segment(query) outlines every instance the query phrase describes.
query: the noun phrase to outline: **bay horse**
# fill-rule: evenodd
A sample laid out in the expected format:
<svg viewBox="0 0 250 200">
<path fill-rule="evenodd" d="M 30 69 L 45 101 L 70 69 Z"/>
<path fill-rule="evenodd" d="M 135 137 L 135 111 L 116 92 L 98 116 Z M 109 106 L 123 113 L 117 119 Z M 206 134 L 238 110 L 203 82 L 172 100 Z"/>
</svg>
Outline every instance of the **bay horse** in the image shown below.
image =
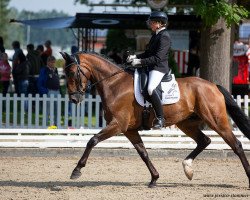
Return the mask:
<svg viewBox="0 0 250 200">
<path fill-rule="evenodd" d="M 155 187 L 159 174 L 149 158 L 143 142 L 138 132 L 141 125 L 143 107 L 136 102 L 134 94 L 133 79 L 133 75 L 99 54 L 88 52 L 80 52 L 72 55 L 62 52 L 61 53 L 65 61 L 65 72 L 69 97 L 72 102 L 78 104 L 84 99 L 84 94 L 88 87 L 88 80 L 93 87 L 95 85 L 102 101 L 105 119 L 108 125 L 89 140 L 85 150 L 77 165 L 74 169 L 71 175 L 71 179 L 75 179 L 81 177 L 81 169 L 85 166 L 91 151 L 98 143 L 118 134 L 123 133 L 133 145 L 142 159 L 145 163 L 151 175 L 151 180 L 148 187 Z M 197 147 L 186 157 L 182 163 L 186 176 L 191 180 L 193 176 L 192 162 L 211 142 L 210 138 L 204 134 L 200 128 L 201 123 L 205 123 L 222 137 L 240 159 L 249 181 L 248 187 L 250 187 L 250 166 L 242 147 L 241 143 L 234 135 L 228 119 L 227 111 L 236 124 L 246 137 L 250 140 L 250 121 L 239 107 L 226 89 L 210 82 L 197 77 L 178 78 L 177 80 L 181 96 L 177 103 L 163 106 L 164 113 L 164 117 L 166 121 L 165 126 L 176 124 L 178 128 L 197 143 Z M 151 128 L 154 117 L 154 113 L 151 109 L 149 124 Z"/>
</svg>

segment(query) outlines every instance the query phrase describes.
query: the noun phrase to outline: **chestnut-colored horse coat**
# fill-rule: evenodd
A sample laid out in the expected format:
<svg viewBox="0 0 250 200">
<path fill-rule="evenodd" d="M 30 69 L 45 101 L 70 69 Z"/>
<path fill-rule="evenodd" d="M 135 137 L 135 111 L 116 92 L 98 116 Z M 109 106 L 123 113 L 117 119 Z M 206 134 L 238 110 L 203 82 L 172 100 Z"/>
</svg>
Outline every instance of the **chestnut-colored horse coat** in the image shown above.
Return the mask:
<svg viewBox="0 0 250 200">
<path fill-rule="evenodd" d="M 141 125 L 143 108 L 137 103 L 134 96 L 133 75 L 120 68 L 108 60 L 97 54 L 91 53 L 79 53 L 72 56 L 65 53 L 61 53 L 66 62 L 65 72 L 67 81 L 67 87 L 70 99 L 73 103 L 78 103 L 83 100 L 85 91 L 88 87 L 87 83 L 89 80 L 93 86 L 94 84 L 102 100 L 104 115 L 108 125 L 89 141 L 82 157 L 73 171 L 71 177 L 72 179 L 77 178 L 81 175 L 80 169 L 85 165 L 92 148 L 98 143 L 122 132 L 132 143 L 147 166 L 151 174 L 151 181 L 149 185 L 151 187 L 155 186 L 157 180 L 159 175 L 149 158 L 138 131 Z M 199 153 L 200 153 L 210 144 L 211 140 L 201 131 L 201 125 L 204 123 L 219 134 L 239 157 L 245 170 L 250 182 L 250 167 L 239 140 L 234 135 L 228 120 L 227 111 L 244 135 L 250 139 L 250 124 L 249 120 L 237 105 L 229 93 L 222 87 L 197 77 L 178 78 L 177 80 L 181 95 L 179 102 L 172 104 L 163 106 L 164 113 L 164 117 L 166 121 L 165 126 L 169 126 L 174 124 L 197 143 L 197 147 L 186 157 L 183 163 L 184 170 L 188 178 L 192 180 L 193 172 L 191 167 L 191 163 Z M 152 123 L 154 116 L 152 109 L 148 126 L 152 127 Z"/>
</svg>

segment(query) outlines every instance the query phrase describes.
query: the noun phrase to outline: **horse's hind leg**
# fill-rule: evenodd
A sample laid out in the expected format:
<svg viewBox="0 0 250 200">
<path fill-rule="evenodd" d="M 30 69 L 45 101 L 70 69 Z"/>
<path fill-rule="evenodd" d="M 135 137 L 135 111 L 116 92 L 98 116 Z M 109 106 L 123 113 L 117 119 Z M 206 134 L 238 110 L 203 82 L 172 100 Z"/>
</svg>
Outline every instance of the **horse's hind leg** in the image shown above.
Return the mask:
<svg viewBox="0 0 250 200">
<path fill-rule="evenodd" d="M 88 142 L 85 150 L 82 156 L 77 165 L 73 171 L 70 178 L 72 179 L 76 179 L 80 177 L 81 176 L 81 172 L 80 171 L 82 167 L 85 167 L 86 163 L 90 153 L 94 146 L 95 146 L 100 142 L 105 140 L 119 133 L 121 133 L 121 131 L 119 127 L 117 122 L 111 122 L 103 129 L 97 134 L 92 137 Z"/>
<path fill-rule="evenodd" d="M 149 183 L 149 187 L 153 187 L 156 186 L 156 182 L 159 177 L 159 174 L 153 165 L 148 156 L 148 154 L 139 134 L 138 131 L 132 130 L 134 131 L 128 131 L 125 133 L 124 134 L 130 141 L 134 146 L 140 156 L 145 163 L 149 170 L 151 174 L 151 182 Z"/>
<path fill-rule="evenodd" d="M 192 180 L 194 171 L 192 167 L 192 163 L 195 158 L 208 146 L 211 142 L 210 138 L 205 135 L 199 128 L 201 121 L 200 119 L 195 120 L 191 119 L 187 119 L 189 120 L 181 121 L 183 122 L 177 124 L 178 128 L 184 132 L 184 133 L 190 137 L 197 143 L 197 147 L 186 157 L 182 163 L 185 174 L 189 180 Z"/>
<path fill-rule="evenodd" d="M 243 150 L 242 144 L 241 143 L 235 136 L 231 130 L 231 128 L 227 129 L 229 128 L 222 129 L 222 127 L 220 127 L 219 130 L 216 130 L 219 134 L 224 140 L 232 149 L 236 155 L 240 158 L 242 164 L 248 178 L 249 182 L 249 190 L 250 188 L 250 166 L 245 154 Z"/>
<path fill-rule="evenodd" d="M 215 108 L 211 109 L 207 109 L 208 112 L 203 112 L 202 116 L 205 122 L 224 139 L 225 142 L 231 147 L 234 152 L 240 159 L 247 175 L 249 180 L 249 189 L 250 187 L 250 166 L 248 161 L 243 150 L 241 142 L 236 138 L 232 131 L 230 124 L 229 125 L 226 109 L 220 106 L 216 110 Z"/>
</svg>

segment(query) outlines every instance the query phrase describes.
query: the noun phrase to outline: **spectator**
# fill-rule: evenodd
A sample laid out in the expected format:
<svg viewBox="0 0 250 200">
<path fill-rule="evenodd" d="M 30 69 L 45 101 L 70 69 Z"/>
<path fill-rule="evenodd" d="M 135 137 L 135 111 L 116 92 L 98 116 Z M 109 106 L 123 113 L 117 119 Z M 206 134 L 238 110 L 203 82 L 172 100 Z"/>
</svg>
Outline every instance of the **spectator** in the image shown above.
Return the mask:
<svg viewBox="0 0 250 200">
<path fill-rule="evenodd" d="M 29 86 L 28 93 L 31 93 L 33 96 L 38 93 L 37 84 L 37 80 L 39 75 L 40 69 L 43 65 L 43 62 L 39 53 L 39 51 L 35 50 L 34 51 L 34 46 L 33 44 L 29 44 L 28 46 L 27 44 L 27 49 L 28 53 L 27 56 L 26 56 L 30 66 L 29 73 Z"/>
<path fill-rule="evenodd" d="M 6 96 L 6 94 L 7 94 L 10 83 L 11 68 L 8 61 L 8 55 L 6 53 L 2 53 L 1 55 L 0 64 L 0 81 L 2 85 L 3 89 L 2 90 L 3 95 Z"/>
<path fill-rule="evenodd" d="M 237 39 L 234 43 L 233 50 L 233 58 L 234 62 L 238 63 L 238 73 L 233 78 L 233 84 L 248 84 L 248 59 L 247 54 L 248 46 L 238 40 Z"/>
<path fill-rule="evenodd" d="M 53 94 L 55 98 L 56 97 L 60 94 L 60 82 L 58 72 L 56 66 L 55 68 L 55 64 L 56 60 L 54 56 L 49 56 L 47 60 L 47 66 L 41 68 L 38 80 L 38 88 L 40 95 L 47 94 L 49 98 Z M 54 113 L 53 117 L 50 113 L 50 105 L 48 102 L 47 107 L 47 121 L 48 121 L 50 114 L 50 124 L 52 127 L 52 125 L 56 125 L 60 122 L 55 121 L 57 120 L 56 115 L 57 117 L 57 104 L 55 101 L 54 108 Z"/>
<path fill-rule="evenodd" d="M 190 49 L 188 56 L 189 56 L 189 57 L 187 72 L 187 76 L 191 76 L 195 75 L 197 70 L 198 70 L 199 67 L 200 69 L 200 61 L 199 56 L 196 49 L 194 48 Z"/>
<path fill-rule="evenodd" d="M 71 45 L 71 54 L 74 54 L 78 52 L 79 50 L 77 46 L 73 45 L 72 47 Z"/>
<path fill-rule="evenodd" d="M 246 53 L 246 55 L 248 59 L 248 76 L 250 81 L 250 40 L 249 42 L 248 49 Z"/>
<path fill-rule="evenodd" d="M 29 73 L 29 64 L 27 60 L 26 59 L 25 55 L 23 53 L 19 53 L 17 57 L 17 63 L 13 69 L 12 73 L 14 78 L 14 75 L 17 82 L 18 95 L 23 94 L 28 95 L 28 89 L 29 83 L 28 79 Z"/>
<path fill-rule="evenodd" d="M 41 44 L 37 46 L 36 51 L 38 51 L 40 56 L 41 56 L 41 55 L 44 51 L 44 49 L 43 44 L 42 46 Z"/>
<path fill-rule="evenodd" d="M 14 54 L 12 60 L 12 70 L 16 69 L 16 68 L 18 64 L 18 62 L 20 62 L 18 58 L 19 56 L 19 54 L 23 54 L 23 52 L 21 48 L 20 49 L 20 45 L 19 41 L 14 41 L 12 44 L 12 46 L 14 50 Z M 12 71 L 13 77 L 13 79 L 15 91 L 17 94 L 21 94 L 20 93 L 18 89 L 18 82 L 15 72 L 13 73 Z"/>
<path fill-rule="evenodd" d="M 3 39 L 0 35 L 0 54 L 5 52 L 4 43 Z"/>
<path fill-rule="evenodd" d="M 46 50 L 42 52 L 41 57 L 45 65 L 46 63 L 47 65 L 47 58 L 50 56 L 52 56 L 52 54 L 51 41 L 49 40 L 47 40 L 44 45 L 45 45 L 46 49 Z"/>
</svg>

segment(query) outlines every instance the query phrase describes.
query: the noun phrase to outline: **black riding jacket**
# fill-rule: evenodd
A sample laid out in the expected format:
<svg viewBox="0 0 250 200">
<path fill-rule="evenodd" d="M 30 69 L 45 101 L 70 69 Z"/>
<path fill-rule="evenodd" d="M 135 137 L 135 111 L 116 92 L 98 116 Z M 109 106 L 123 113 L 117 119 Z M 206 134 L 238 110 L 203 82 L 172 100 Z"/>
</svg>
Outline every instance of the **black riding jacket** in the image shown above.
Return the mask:
<svg viewBox="0 0 250 200">
<path fill-rule="evenodd" d="M 160 31 L 157 35 L 153 34 L 147 46 L 147 48 L 144 53 L 137 55 L 137 58 L 141 59 L 141 63 L 143 67 L 148 67 L 149 71 L 154 70 L 155 70 L 159 71 L 163 73 L 167 73 L 169 72 L 168 59 L 169 52 L 171 45 L 170 35 L 169 34 L 166 29 Z"/>
</svg>

